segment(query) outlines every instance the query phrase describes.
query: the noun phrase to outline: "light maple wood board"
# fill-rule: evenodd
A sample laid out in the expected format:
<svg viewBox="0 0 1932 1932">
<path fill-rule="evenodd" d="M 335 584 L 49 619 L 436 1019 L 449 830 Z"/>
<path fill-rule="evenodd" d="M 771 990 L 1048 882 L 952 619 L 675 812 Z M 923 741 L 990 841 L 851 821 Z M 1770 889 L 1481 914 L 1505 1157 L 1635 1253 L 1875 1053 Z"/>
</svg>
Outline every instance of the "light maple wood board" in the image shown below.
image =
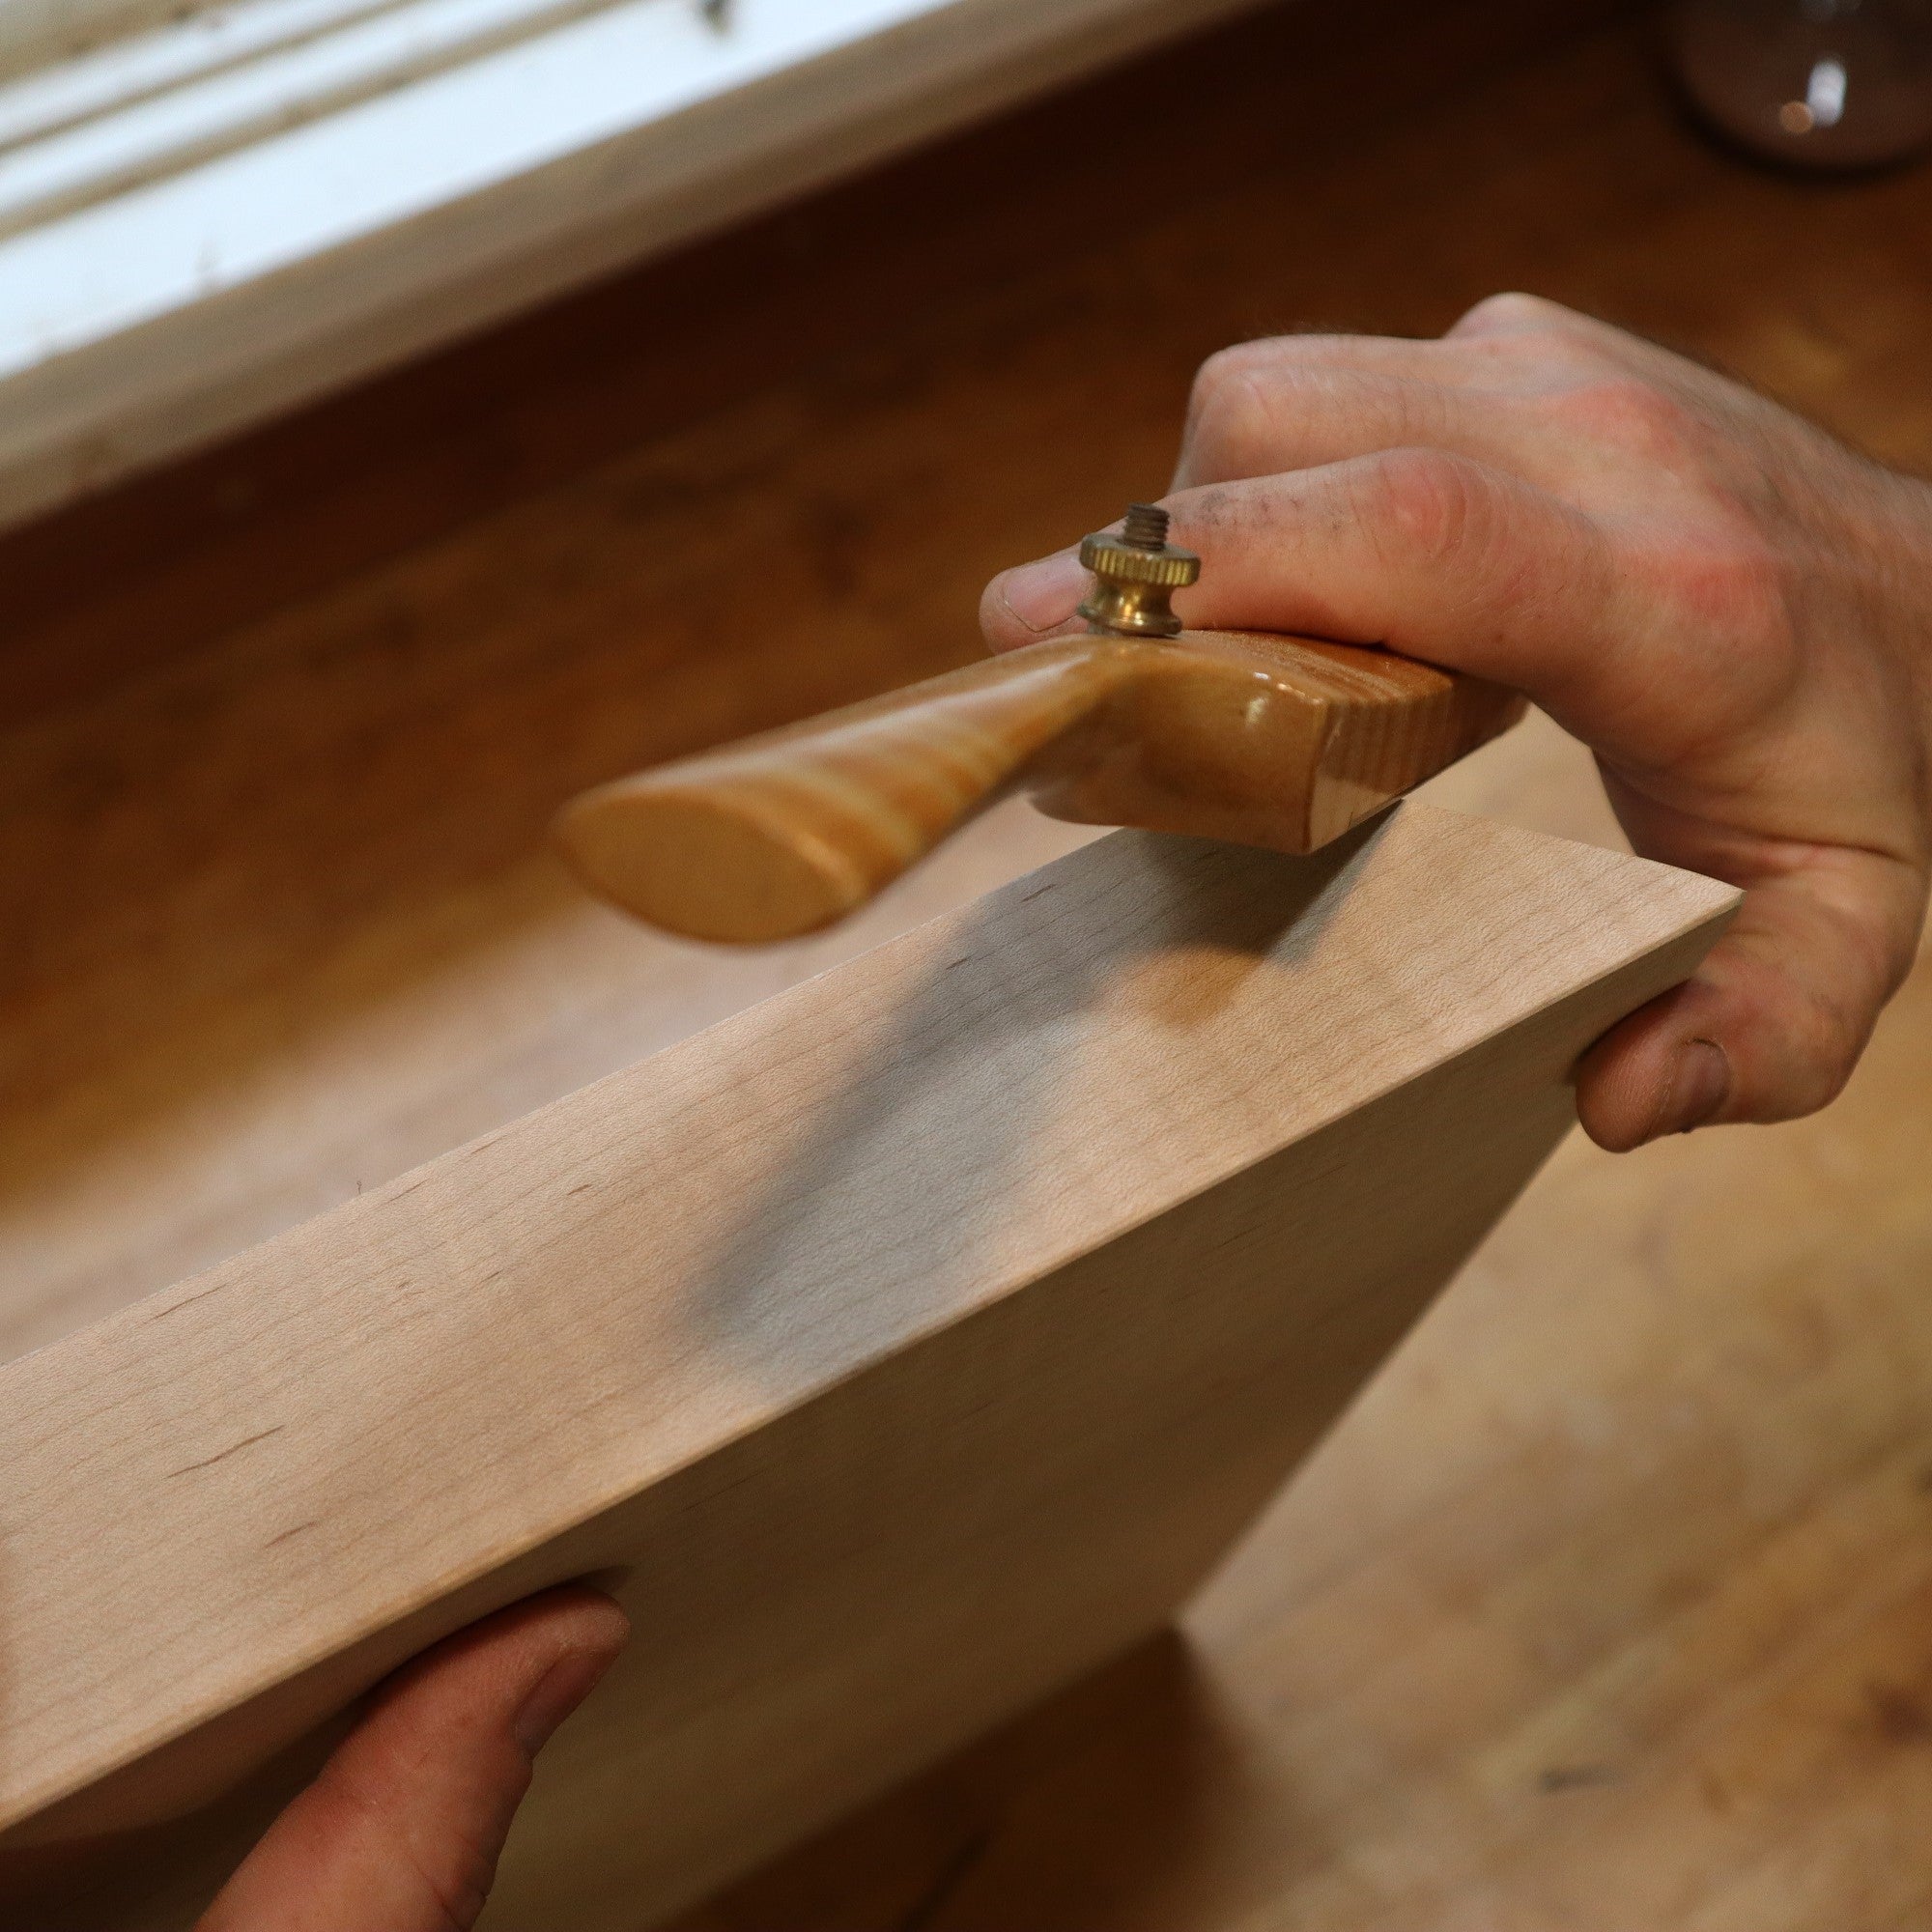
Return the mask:
<svg viewBox="0 0 1932 1932">
<path fill-rule="evenodd" d="M 1169 1634 L 921 1776 L 673 1923 L 680 1932 L 1920 1932 L 1932 1918 L 1932 952 L 1891 1007 L 1843 1097 L 1805 1122 L 1679 1136 L 1614 1157 L 1573 1134 Z"/>
<path fill-rule="evenodd" d="M 1686 973 L 1730 907 L 1726 890 L 1626 857 L 1411 807 L 1306 860 L 1131 834 L 1091 847 L 0 1373 L 0 1456 L 13 1472 L 0 1791 L 21 1847 L 165 1821 L 301 1734 L 403 1656 L 486 1608 L 561 1576 L 608 1574 L 641 1634 L 587 1718 L 557 1742 L 507 1856 L 491 1924 L 632 1927 L 678 1904 L 1162 1624 L 1542 1160 L 1572 1118 L 1566 1068 L 1605 1023 Z M 164 1923 L 184 1916 L 303 1760 L 299 1746 L 222 1812 L 144 1835 L 125 1861 L 96 1849 L 46 1923 Z"/>
</svg>

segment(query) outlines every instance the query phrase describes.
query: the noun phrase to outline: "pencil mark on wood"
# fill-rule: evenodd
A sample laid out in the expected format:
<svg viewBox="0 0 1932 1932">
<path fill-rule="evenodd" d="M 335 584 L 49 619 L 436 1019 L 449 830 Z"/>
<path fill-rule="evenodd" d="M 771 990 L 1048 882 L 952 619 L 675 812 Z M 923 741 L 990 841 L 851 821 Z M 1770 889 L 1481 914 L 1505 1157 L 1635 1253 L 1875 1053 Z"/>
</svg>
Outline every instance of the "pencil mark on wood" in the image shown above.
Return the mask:
<svg viewBox="0 0 1932 1932">
<path fill-rule="evenodd" d="M 192 1294 L 184 1296 L 164 1308 L 157 1311 L 149 1319 L 151 1323 L 165 1320 L 188 1306 L 219 1292 L 228 1285 L 225 1281 L 219 1281 Z"/>
<path fill-rule="evenodd" d="M 223 1461 L 244 1448 L 281 1433 L 283 1425 L 276 1425 L 266 1430 L 245 1437 L 212 1456 L 167 1472 L 167 1480 L 207 1467 Z"/>
</svg>

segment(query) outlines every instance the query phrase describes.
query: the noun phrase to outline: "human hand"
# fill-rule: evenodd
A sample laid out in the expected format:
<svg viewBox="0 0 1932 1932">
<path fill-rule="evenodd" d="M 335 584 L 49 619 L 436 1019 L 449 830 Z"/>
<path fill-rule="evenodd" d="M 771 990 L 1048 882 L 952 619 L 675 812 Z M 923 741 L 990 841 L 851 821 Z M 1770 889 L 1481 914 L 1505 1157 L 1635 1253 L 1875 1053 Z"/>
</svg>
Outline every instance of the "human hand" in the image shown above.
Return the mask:
<svg viewBox="0 0 1932 1932">
<path fill-rule="evenodd" d="M 1775 1121 L 1809 1112 L 1836 1094 L 1915 955 L 1932 859 L 1932 488 L 1868 461 L 1763 397 L 1659 348 L 1548 302 L 1514 294 L 1479 303 L 1438 342 L 1318 335 L 1256 341 L 1216 355 L 1198 375 L 1172 495 L 1173 539 L 1204 555 L 1202 582 L 1174 600 L 1188 625 L 1297 632 L 1389 648 L 1520 688 L 1593 751 L 1617 816 L 1639 853 L 1742 886 L 1740 914 L 1691 980 L 1629 1016 L 1578 1066 L 1578 1113 L 1592 1137 L 1614 1151 L 1710 1122 Z M 1007 572 L 988 586 L 980 616 L 990 643 L 1005 650 L 1068 628 L 1085 579 L 1070 552 Z"/>
<path fill-rule="evenodd" d="M 569 1585 L 542 1593 L 484 1619 L 424 1652 L 377 1690 L 373 1706 L 331 1756 L 317 1778 L 286 1807 L 198 1922 L 197 1932 L 458 1932 L 472 1925 L 487 1897 L 513 1816 L 530 1781 L 532 1760 L 554 1730 L 583 1699 L 623 1647 L 629 1620 L 611 1600 L 582 1585 Z"/>
</svg>

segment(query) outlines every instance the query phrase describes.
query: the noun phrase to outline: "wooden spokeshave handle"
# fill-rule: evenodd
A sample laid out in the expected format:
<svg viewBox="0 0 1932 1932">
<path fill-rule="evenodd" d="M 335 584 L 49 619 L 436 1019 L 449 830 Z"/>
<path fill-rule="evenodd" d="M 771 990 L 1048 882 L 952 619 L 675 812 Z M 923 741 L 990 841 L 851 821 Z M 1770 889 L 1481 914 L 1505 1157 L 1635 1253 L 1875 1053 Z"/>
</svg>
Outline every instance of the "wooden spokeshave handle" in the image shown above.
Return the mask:
<svg viewBox="0 0 1932 1932">
<path fill-rule="evenodd" d="M 1381 651 L 1258 633 L 1188 632 L 1154 641 L 1102 635 L 1044 642 L 832 713 L 596 788 L 569 803 L 554 827 L 562 851 L 591 890 L 648 923 L 689 937 L 749 944 L 810 933 L 856 910 L 991 800 L 1016 789 L 1061 819 L 1209 836 L 1298 854 L 1320 846 L 1516 722 L 1524 703 L 1502 688 Z"/>
</svg>

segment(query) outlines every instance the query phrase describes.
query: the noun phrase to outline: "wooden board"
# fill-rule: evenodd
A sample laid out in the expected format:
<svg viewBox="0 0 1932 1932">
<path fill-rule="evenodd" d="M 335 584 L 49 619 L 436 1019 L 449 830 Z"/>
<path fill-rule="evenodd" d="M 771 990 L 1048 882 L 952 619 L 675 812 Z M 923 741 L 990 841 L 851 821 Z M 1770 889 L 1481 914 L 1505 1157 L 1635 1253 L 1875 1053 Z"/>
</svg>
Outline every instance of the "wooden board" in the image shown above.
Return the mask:
<svg viewBox="0 0 1932 1932">
<path fill-rule="evenodd" d="M 14 1474 L 6 1649 L 13 1677 L 0 1776 L 15 1846 L 158 1824 L 295 1741 L 404 1655 L 490 1606 L 571 1574 L 610 1574 L 642 1634 L 586 1721 L 561 1740 L 513 1842 L 489 1923 L 621 1928 L 647 1921 L 1162 1624 L 1543 1159 L 1572 1117 L 1566 1069 L 1604 1025 L 1685 973 L 1729 911 L 1726 890 L 1629 858 L 1410 807 L 1305 860 L 1134 834 L 1105 840 L 0 1374 L 0 1458 Z M 128 1870 L 96 1850 L 48 1922 L 119 1923 L 135 1886 L 144 1925 L 182 1912 L 304 1758 L 298 1747 L 223 1816 L 141 1841 Z"/>
<path fill-rule="evenodd" d="M 1891 1008 L 1843 1098 L 1806 1122 L 1673 1138 L 1626 1157 L 1567 1142 L 1182 1620 L 1179 1627 L 665 1928 L 665 1932 L 1923 1932 L 1932 1912 L 1932 954 Z"/>
<path fill-rule="evenodd" d="M 1753 171 L 1702 145 L 1670 107 L 1643 45 L 1612 35 L 1467 86 L 1529 10 L 1486 4 L 1379 31 L 1340 77 L 1288 52 L 1321 23 L 1299 9 L 1161 67 L 1180 166 L 1146 171 L 1141 128 L 1091 96 L 903 168 L 34 532 L 7 539 L 0 966 L 0 1354 L 58 1335 L 852 952 L 852 933 L 724 963 L 625 928 L 534 858 L 544 818 L 575 785 L 964 661 L 972 598 L 988 571 L 1085 530 L 1164 475 L 1192 358 L 1236 334 L 1289 325 L 1435 331 L 1494 287 L 1530 287 L 1696 349 L 1902 463 L 1932 465 L 1932 284 L 1919 240 L 1932 216 L 1932 170 L 1816 187 Z M 1922 966 L 1842 1102 L 1807 1124 L 1690 1137 L 1615 1161 L 1572 1139 L 1184 1622 L 1185 1643 L 1144 1651 L 679 1921 L 690 1932 L 1147 1932 L 1577 1931 L 1918 1932 L 1932 1915 L 1932 1403 L 1931 984 Z M 1617 839 L 1587 756 L 1538 718 L 1452 776 L 1445 801 L 1578 838 Z M 871 944 L 1048 856 L 1065 830 L 1004 808 L 865 926 Z M 1123 178 L 1150 213 L 1133 328 L 1081 243 L 1083 214 Z M 780 556 L 781 617 L 742 588 L 750 544 Z"/>
</svg>

